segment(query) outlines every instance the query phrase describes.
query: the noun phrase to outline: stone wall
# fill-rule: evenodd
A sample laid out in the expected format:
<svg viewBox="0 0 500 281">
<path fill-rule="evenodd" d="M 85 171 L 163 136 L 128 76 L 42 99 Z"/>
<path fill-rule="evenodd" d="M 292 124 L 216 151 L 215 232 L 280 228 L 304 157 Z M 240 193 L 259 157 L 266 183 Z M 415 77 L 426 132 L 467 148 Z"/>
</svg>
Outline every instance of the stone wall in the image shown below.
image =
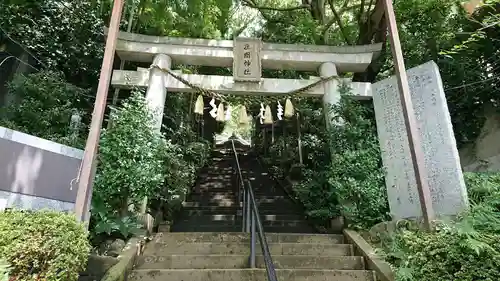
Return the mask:
<svg viewBox="0 0 500 281">
<path fill-rule="evenodd" d="M 460 149 L 459 153 L 462 167 L 464 171 L 471 172 L 500 171 L 500 114 L 494 110 L 487 110 L 485 124 L 484 124 L 480 135 L 475 142 Z"/>
<path fill-rule="evenodd" d="M 39 209 L 47 208 L 62 211 L 69 211 L 73 210 L 77 192 L 76 179 L 83 154 L 83 151 L 6 128 L 0 126 L 0 209 L 6 208 Z"/>
</svg>

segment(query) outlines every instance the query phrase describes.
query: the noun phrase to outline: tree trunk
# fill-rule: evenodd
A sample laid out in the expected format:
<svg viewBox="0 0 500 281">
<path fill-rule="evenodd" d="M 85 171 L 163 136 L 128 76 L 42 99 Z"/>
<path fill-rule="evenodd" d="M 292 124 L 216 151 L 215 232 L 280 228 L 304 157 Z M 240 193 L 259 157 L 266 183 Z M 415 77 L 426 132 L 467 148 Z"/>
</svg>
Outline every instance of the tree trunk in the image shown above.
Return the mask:
<svg viewBox="0 0 500 281">
<path fill-rule="evenodd" d="M 366 21 L 360 24 L 359 31 L 359 36 L 357 42 L 358 45 L 365 45 L 369 44 L 382 43 L 383 45 L 382 49 L 378 57 L 374 59 L 368 67 L 365 72 L 355 74 L 352 81 L 361 82 L 375 82 L 375 80 L 385 62 L 387 54 L 387 26 L 384 7 L 382 1 L 378 0 L 376 3 L 374 8 L 369 17 L 367 17 Z"/>
</svg>

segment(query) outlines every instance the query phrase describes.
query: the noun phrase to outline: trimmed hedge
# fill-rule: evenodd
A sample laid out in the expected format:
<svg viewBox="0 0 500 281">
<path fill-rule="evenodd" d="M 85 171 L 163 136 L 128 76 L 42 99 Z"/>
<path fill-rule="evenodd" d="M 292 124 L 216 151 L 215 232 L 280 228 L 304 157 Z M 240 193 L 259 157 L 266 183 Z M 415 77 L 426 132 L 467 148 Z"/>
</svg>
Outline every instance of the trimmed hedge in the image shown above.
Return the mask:
<svg viewBox="0 0 500 281">
<path fill-rule="evenodd" d="M 10 268 L 10 280 L 32 281 L 36 280 L 59 281 L 77 281 L 80 272 L 84 270 L 86 265 L 90 248 L 88 240 L 88 233 L 84 225 L 78 223 L 73 215 L 48 210 L 36 211 L 29 211 L 9 210 L 0 213 L 0 260 L 6 261 Z"/>
</svg>

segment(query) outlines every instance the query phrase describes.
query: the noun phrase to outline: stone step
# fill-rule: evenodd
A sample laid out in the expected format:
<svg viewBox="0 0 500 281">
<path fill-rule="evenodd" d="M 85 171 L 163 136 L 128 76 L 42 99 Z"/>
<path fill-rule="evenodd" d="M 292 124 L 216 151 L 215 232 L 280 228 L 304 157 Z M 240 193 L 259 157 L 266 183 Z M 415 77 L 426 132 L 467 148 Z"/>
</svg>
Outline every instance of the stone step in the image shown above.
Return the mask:
<svg viewBox="0 0 500 281">
<path fill-rule="evenodd" d="M 193 206 L 194 204 L 186 204 L 183 208 L 181 212 L 190 215 L 194 214 L 192 212 L 205 215 L 222 214 L 228 214 L 232 215 L 236 214 L 241 213 L 241 207 L 237 205 L 231 206 Z M 271 205 L 264 205 L 259 206 L 259 213 L 262 215 L 282 215 L 303 214 L 299 207 L 291 208 L 275 208 Z"/>
<path fill-rule="evenodd" d="M 235 202 L 242 201 L 238 196 L 238 192 L 228 191 L 224 192 L 218 191 L 214 192 L 202 190 L 198 191 L 194 189 L 190 195 L 186 197 L 186 202 L 201 202 L 199 201 L 208 202 L 217 202 L 221 201 L 230 200 Z M 287 196 L 282 194 L 266 193 L 260 193 L 258 194 L 254 194 L 257 202 L 271 203 L 276 202 L 295 202 Z"/>
<path fill-rule="evenodd" d="M 132 281 L 162 281 L 167 280 L 200 281 L 260 281 L 267 280 L 266 269 L 164 269 L 160 270 L 138 269 L 131 272 L 127 280 Z M 375 281 L 375 277 L 373 271 L 361 270 L 329 270 L 307 269 L 278 269 L 276 272 L 279 281 L 371 281 Z"/>
<path fill-rule="evenodd" d="M 221 193 L 230 192 L 235 192 L 238 190 L 234 189 L 233 191 L 233 186 L 234 184 L 232 180 L 228 179 L 222 179 L 206 177 L 203 179 L 201 179 L 197 181 L 195 188 L 195 192 L 203 193 L 210 192 L 217 192 Z"/>
<path fill-rule="evenodd" d="M 235 207 L 239 208 L 243 205 L 239 202 L 231 201 L 210 202 L 201 202 L 191 201 L 187 201 L 182 203 L 182 206 L 187 208 L 204 207 L 213 207 L 211 206 L 218 207 Z"/>
<path fill-rule="evenodd" d="M 229 225 L 204 225 L 182 224 L 173 224 L 171 230 L 173 232 L 235 232 L 242 231 L 242 225 L 227 226 Z M 264 226 L 264 230 L 267 234 L 267 232 L 278 233 L 314 233 L 316 232 L 314 228 L 310 226 Z"/>
<path fill-rule="evenodd" d="M 227 242 L 246 243 L 250 241 L 250 235 L 241 232 L 227 233 L 213 232 L 201 233 L 185 232 L 187 233 L 175 232 L 170 233 L 160 233 L 156 234 L 153 240 L 158 243 L 166 243 L 181 244 L 191 242 Z M 268 243 L 301 243 L 324 244 L 340 244 L 344 243 L 344 239 L 343 235 L 333 234 L 298 234 L 276 233 L 265 233 Z"/>
<path fill-rule="evenodd" d="M 171 227 L 170 230 L 172 232 L 184 233 L 189 232 L 197 233 L 212 232 L 237 232 L 242 231 L 242 227 L 240 226 L 198 226 L 179 224 L 174 223 Z"/>
<path fill-rule="evenodd" d="M 211 166 L 206 170 L 201 173 L 201 175 L 204 175 L 212 177 L 225 176 L 234 176 L 234 172 L 232 167 L 229 165 L 225 164 L 221 165 L 217 163 L 217 164 Z"/>
<path fill-rule="evenodd" d="M 242 218 L 242 215 L 226 214 L 213 214 L 213 215 L 195 214 L 181 215 L 176 221 L 181 221 L 188 220 L 200 222 L 215 221 L 236 221 L 241 222 Z M 261 215 L 260 217 L 262 222 L 269 221 L 293 221 L 304 220 L 305 218 L 304 216 L 295 214 L 284 214 L 280 215 Z"/>
<path fill-rule="evenodd" d="M 225 269 L 248 268 L 248 255 L 170 255 L 166 256 L 139 256 L 135 268 L 142 269 Z M 362 257 L 352 256 L 331 257 L 313 256 L 287 255 L 273 255 L 272 258 L 276 269 L 326 269 L 349 270 L 360 270 L 364 269 L 364 262 Z M 256 256 L 256 266 L 259 268 L 265 268 L 263 256 Z"/>
<path fill-rule="evenodd" d="M 215 203 L 227 201 L 238 202 L 237 194 L 230 193 L 212 192 L 214 193 L 203 193 L 193 194 L 189 196 L 187 201 L 192 202 L 217 202 Z M 261 196 L 256 196 L 255 198 L 257 202 L 265 203 L 286 202 L 291 202 L 291 199 L 283 195 L 263 195 Z"/>
<path fill-rule="evenodd" d="M 211 174 L 203 173 L 205 174 L 200 174 L 197 181 L 198 184 L 205 185 L 205 189 L 206 191 L 213 190 L 223 191 L 232 188 L 232 186 L 237 183 L 236 182 L 233 175 L 231 174 L 225 173 L 215 174 Z"/>
<path fill-rule="evenodd" d="M 248 255 L 250 251 L 249 243 L 221 242 L 192 242 L 172 244 L 173 243 L 155 243 L 147 244 L 144 254 L 153 256 L 164 255 L 183 255 L 187 254 L 208 255 Z M 353 254 L 352 244 L 334 244 L 330 245 L 326 244 L 300 243 L 269 243 L 269 249 L 272 255 L 300 255 L 323 256 L 348 256 Z M 262 250 L 257 246 L 257 254 Z"/>
<path fill-rule="evenodd" d="M 179 220 L 175 221 L 177 225 L 185 225 L 208 226 L 242 226 L 242 221 L 241 217 L 235 220 L 213 220 L 211 216 L 198 216 L 196 217 L 190 217 L 189 219 Z M 261 222 L 264 227 L 268 226 L 279 227 L 307 227 L 310 225 L 306 221 L 302 220 L 261 220 Z"/>
<path fill-rule="evenodd" d="M 223 197 L 224 198 L 228 198 L 237 200 L 238 196 L 238 193 L 229 188 L 225 191 L 217 191 L 203 190 L 199 190 L 199 191 L 194 188 L 192 193 L 188 196 L 187 195 L 188 200 L 192 201 L 196 201 L 200 200 L 200 198 L 204 199 L 209 198 L 219 198 Z"/>
<path fill-rule="evenodd" d="M 237 185 L 236 187 L 237 181 L 234 179 L 230 179 L 226 177 L 221 182 L 221 178 L 211 177 L 213 178 L 200 177 L 197 182 L 202 184 L 204 188 L 203 192 L 215 193 L 218 192 L 223 193 L 227 192 L 236 194 L 239 190 Z M 285 191 L 279 188 L 275 188 L 263 187 L 258 186 L 253 188 L 254 195 L 267 195 L 286 196 Z M 213 184 L 215 185 L 208 185 Z"/>
</svg>

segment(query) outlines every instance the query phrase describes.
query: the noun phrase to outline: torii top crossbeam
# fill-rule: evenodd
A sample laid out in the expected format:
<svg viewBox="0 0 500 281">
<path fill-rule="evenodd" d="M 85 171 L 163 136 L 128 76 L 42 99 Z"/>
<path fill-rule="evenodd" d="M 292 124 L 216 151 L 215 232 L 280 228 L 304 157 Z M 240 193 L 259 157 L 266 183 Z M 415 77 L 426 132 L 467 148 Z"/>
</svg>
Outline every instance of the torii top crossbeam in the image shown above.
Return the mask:
<svg viewBox="0 0 500 281">
<path fill-rule="evenodd" d="M 171 57 L 173 62 L 177 64 L 213 66 L 220 67 L 233 67 L 233 56 L 234 40 L 215 40 L 169 37 L 150 36 L 124 32 L 119 32 L 116 51 L 122 60 L 141 62 L 152 62 L 156 54 L 165 54 Z M 335 64 L 338 72 L 363 72 L 375 57 L 379 55 L 383 44 L 378 44 L 355 46 L 329 46 L 286 44 L 262 43 L 261 58 L 263 69 L 280 69 L 307 71 L 317 71 L 322 63 L 331 62 Z"/>
<path fill-rule="evenodd" d="M 238 38 L 234 40 L 216 40 L 152 36 L 123 32 L 118 32 L 116 52 L 122 60 L 152 63 L 168 69 L 173 64 L 233 67 L 233 76 L 179 74 L 185 80 L 202 88 L 222 94 L 251 95 L 281 95 L 306 86 L 314 82 L 318 78 L 301 79 L 261 78 L 262 69 L 282 69 L 319 72 L 321 77 L 336 76 L 342 72 L 363 72 L 379 54 L 382 48 L 382 44 L 376 44 L 360 46 L 328 46 L 263 43 L 253 38 Z M 364 99 L 371 97 L 371 83 L 351 83 L 349 79 L 341 79 L 336 82 L 321 84 L 301 93 L 302 95 L 322 97 L 325 93 L 324 100 L 329 103 L 335 103 L 338 99 L 334 93 L 339 81 L 350 84 L 355 98 Z M 111 84 L 116 88 L 148 87 L 152 86 L 150 71 L 143 71 L 121 70 L 114 70 Z M 174 78 L 167 75 L 163 84 L 170 92 L 193 92 L 193 90 Z M 258 83 L 243 83 L 245 82 L 260 82 Z"/>
</svg>

